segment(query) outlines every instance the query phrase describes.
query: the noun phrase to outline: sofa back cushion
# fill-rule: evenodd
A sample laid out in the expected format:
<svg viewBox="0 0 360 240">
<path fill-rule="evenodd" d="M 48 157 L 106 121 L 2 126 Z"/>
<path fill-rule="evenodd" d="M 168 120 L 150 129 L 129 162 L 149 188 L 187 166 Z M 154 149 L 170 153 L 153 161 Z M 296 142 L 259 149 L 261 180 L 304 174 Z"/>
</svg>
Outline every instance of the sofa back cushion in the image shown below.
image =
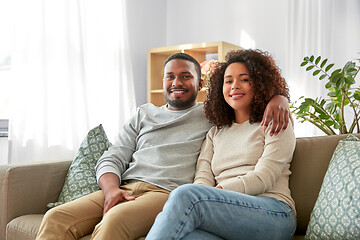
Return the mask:
<svg viewBox="0 0 360 240">
<path fill-rule="evenodd" d="M 292 173 L 290 177 L 290 187 L 291 193 L 296 205 L 297 215 L 297 234 L 301 234 L 305 235 L 307 226 L 310 219 L 310 215 L 312 211 L 320 190 L 322 182 L 335 149 L 339 141 L 347 137 L 349 135 L 334 135 L 332 136 L 321 136 L 315 137 L 297 138 L 293 159 L 290 169 Z M 360 137 L 360 134 L 353 134 L 359 137 Z"/>
</svg>

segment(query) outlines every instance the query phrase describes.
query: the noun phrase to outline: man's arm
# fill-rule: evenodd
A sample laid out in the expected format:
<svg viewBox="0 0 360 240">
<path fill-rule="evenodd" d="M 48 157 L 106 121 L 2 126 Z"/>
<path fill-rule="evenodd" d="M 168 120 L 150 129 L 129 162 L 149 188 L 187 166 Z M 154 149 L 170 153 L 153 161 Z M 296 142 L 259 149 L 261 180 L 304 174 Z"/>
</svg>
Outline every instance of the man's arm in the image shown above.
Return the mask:
<svg viewBox="0 0 360 240">
<path fill-rule="evenodd" d="M 128 201 L 135 200 L 135 197 L 132 196 L 127 192 L 119 188 L 120 183 L 120 179 L 119 178 L 116 174 L 112 173 L 106 173 L 101 176 L 99 180 L 99 184 L 104 194 L 105 201 L 104 202 L 104 206 L 103 215 L 114 206 L 120 202 L 122 202 L 128 200 Z"/>
<path fill-rule="evenodd" d="M 138 111 L 123 127 L 116 144 L 112 146 L 106 151 L 103 154 L 97 162 L 95 167 L 97 180 L 99 185 L 104 193 L 104 206 L 103 215 L 114 206 L 120 202 L 128 200 L 134 200 L 135 198 L 125 191 L 119 188 L 121 180 L 121 175 L 125 172 L 128 167 L 136 148 L 136 139 L 138 135 L 136 126 L 137 122 L 137 116 L 139 112 L 139 108 Z"/>
<path fill-rule="evenodd" d="M 273 134 L 277 135 L 280 131 L 284 131 L 287 127 L 289 122 L 289 119 L 293 122 L 289 106 L 289 103 L 287 98 L 281 95 L 276 95 L 271 99 L 266 108 L 264 113 L 262 123 L 261 121 L 261 126 L 263 126 L 265 130 L 266 129 L 271 121 L 273 122 L 270 131 L 270 136 L 275 135 Z"/>
</svg>

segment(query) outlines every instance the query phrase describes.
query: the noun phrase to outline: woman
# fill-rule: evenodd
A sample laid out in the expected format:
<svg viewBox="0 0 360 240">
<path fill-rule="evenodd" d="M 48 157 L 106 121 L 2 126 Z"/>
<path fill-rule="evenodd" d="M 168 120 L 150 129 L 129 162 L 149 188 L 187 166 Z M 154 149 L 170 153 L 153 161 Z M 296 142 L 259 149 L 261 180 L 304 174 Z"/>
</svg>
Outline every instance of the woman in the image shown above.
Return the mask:
<svg viewBox="0 0 360 240">
<path fill-rule="evenodd" d="M 290 164 L 295 146 L 295 137 L 291 126 L 275 136 L 271 136 L 260 124 L 266 105 L 273 96 L 281 94 L 289 98 L 287 85 L 274 61 L 267 53 L 256 50 L 236 50 L 227 54 L 225 63 L 220 63 L 211 78 L 208 96 L 204 108 L 207 117 L 215 126 L 209 130 L 198 160 L 194 184 L 183 185 L 172 192 L 163 210 L 158 216 L 151 230 L 148 235 L 147 239 L 286 239 L 292 239 L 296 226 L 295 205 L 290 193 L 289 186 Z"/>
</svg>

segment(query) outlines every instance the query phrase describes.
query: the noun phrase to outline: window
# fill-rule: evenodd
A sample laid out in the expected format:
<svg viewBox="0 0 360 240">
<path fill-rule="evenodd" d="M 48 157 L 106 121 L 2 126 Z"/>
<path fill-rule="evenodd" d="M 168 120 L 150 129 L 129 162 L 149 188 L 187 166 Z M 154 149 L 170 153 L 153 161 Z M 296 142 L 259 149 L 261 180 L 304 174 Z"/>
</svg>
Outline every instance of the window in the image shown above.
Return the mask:
<svg viewBox="0 0 360 240">
<path fill-rule="evenodd" d="M 13 33 L 12 28 L 13 26 L 11 10 L 11 0 L 0 0 L 0 61 L 0 119 L 8 118 L 9 110 L 9 99 L 10 95 L 9 91 L 11 82 L 10 78 L 11 60 L 12 39 Z"/>
</svg>

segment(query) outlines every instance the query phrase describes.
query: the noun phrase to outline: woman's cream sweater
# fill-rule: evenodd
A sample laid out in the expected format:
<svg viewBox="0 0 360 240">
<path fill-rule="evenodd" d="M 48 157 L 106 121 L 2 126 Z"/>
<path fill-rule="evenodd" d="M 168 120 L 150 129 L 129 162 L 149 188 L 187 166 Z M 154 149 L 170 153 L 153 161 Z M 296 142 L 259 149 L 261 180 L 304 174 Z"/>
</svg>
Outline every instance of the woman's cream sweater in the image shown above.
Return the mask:
<svg viewBox="0 0 360 240">
<path fill-rule="evenodd" d="M 226 127 L 222 128 L 214 127 L 210 129 L 202 146 L 201 152 L 198 160 L 195 178 L 195 183 L 211 186 L 215 186 L 219 185 L 224 189 L 256 196 L 264 196 L 273 197 L 286 203 L 295 211 L 295 204 L 291 196 L 289 186 L 290 164 L 295 146 L 295 138 L 292 126 L 288 126 L 285 131 L 271 137 L 268 133 L 269 126 L 265 131 L 259 123 L 250 124 L 248 121 L 241 124 L 233 123 L 231 127 Z"/>
</svg>

